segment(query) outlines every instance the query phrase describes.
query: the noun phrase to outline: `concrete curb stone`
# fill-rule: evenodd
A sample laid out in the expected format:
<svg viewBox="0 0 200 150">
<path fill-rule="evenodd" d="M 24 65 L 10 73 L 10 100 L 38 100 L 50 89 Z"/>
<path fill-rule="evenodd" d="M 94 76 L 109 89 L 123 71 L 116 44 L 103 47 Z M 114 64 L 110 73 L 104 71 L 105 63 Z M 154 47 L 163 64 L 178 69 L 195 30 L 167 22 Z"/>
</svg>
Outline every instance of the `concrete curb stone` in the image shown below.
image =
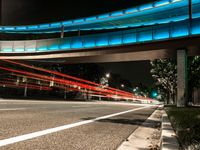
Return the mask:
<svg viewBox="0 0 200 150">
<path fill-rule="evenodd" d="M 175 133 L 173 129 L 169 120 L 168 116 L 164 110 L 163 113 L 162 118 L 161 133 L 161 150 L 179 150 L 180 146 L 179 148 L 179 144 Z"/>
<path fill-rule="evenodd" d="M 162 110 L 155 110 L 149 118 L 140 126 L 129 136 L 127 140 L 122 143 L 117 149 L 118 150 L 136 150 L 147 149 L 151 149 L 152 143 L 151 138 L 153 134 L 154 134 L 157 129 L 154 128 L 155 124 L 154 121 L 158 121 L 161 122 L 161 120 L 157 118 L 156 119 L 156 115 Z M 159 142 L 158 145 L 160 145 Z"/>
</svg>

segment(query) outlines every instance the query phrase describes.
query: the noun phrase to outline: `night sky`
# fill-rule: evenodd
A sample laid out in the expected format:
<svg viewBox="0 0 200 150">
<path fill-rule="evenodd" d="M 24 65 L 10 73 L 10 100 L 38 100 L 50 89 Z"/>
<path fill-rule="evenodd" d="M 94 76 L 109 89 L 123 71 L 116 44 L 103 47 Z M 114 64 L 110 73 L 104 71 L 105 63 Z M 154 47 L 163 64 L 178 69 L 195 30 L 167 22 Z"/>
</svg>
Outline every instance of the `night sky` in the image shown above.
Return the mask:
<svg viewBox="0 0 200 150">
<path fill-rule="evenodd" d="M 81 1 L 73 0 L 55 0 L 57 1 L 51 0 L 1 0 L 2 2 L 2 22 L 4 25 L 25 24 L 29 24 L 42 23 L 54 21 L 84 17 L 97 14 L 123 9 L 144 3 L 149 2 L 154 0 L 79 0 Z"/>
<path fill-rule="evenodd" d="M 2 25 L 11 25 L 34 24 L 50 22 L 67 20 L 68 19 L 73 19 L 81 17 L 85 17 L 102 13 L 123 9 L 145 3 L 153 1 L 154 0 L 79 0 L 81 1 L 73 0 L 55 0 L 57 1 L 49 0 L 2 0 L 1 21 Z M 151 76 L 149 72 L 150 70 L 150 66 L 149 61 L 139 61 L 137 62 L 113 63 L 105 64 L 101 64 L 108 72 L 112 72 L 121 74 L 123 78 L 130 80 L 134 84 L 142 83 L 145 84 L 151 84 L 152 80 Z"/>
</svg>

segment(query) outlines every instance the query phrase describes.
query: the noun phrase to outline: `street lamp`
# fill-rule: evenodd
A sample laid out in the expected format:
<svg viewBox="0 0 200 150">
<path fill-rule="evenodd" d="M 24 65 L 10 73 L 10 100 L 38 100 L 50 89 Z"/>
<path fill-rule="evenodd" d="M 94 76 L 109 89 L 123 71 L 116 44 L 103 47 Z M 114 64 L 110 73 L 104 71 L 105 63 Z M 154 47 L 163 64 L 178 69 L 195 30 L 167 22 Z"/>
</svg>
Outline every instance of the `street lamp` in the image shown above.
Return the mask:
<svg viewBox="0 0 200 150">
<path fill-rule="evenodd" d="M 124 88 L 124 84 L 121 84 L 121 87 Z"/>
<path fill-rule="evenodd" d="M 106 78 L 110 78 L 110 73 L 106 73 Z"/>
</svg>

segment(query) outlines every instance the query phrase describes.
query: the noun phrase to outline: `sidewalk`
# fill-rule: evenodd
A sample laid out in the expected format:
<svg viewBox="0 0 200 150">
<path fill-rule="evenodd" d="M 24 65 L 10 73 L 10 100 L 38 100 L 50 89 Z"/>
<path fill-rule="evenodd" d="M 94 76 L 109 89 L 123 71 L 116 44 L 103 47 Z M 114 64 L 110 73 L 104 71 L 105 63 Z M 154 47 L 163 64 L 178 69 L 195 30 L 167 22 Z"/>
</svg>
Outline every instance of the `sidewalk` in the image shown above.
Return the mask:
<svg viewBox="0 0 200 150">
<path fill-rule="evenodd" d="M 127 140 L 122 143 L 117 150 L 139 150 L 148 149 L 152 149 L 154 150 L 159 149 L 160 143 L 160 128 L 161 124 L 162 110 L 158 109 L 156 110 L 155 110 L 153 114 L 138 128 L 129 136 Z"/>
</svg>

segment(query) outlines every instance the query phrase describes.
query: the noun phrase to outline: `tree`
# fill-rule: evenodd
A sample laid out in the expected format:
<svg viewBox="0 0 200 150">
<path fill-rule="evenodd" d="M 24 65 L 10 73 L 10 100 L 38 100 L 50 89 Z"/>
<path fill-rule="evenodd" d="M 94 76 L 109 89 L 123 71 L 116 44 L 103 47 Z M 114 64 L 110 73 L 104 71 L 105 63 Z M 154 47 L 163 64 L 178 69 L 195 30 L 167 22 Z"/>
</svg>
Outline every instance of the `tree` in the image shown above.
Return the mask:
<svg viewBox="0 0 200 150">
<path fill-rule="evenodd" d="M 175 102 L 176 89 L 177 85 L 177 68 L 176 63 L 174 59 L 158 59 L 160 60 L 155 60 L 151 62 L 152 67 L 151 72 L 153 78 L 155 79 L 156 83 L 155 83 L 158 87 L 162 93 L 167 93 L 167 97 L 168 101 L 167 103 L 169 103 L 169 101 L 174 100 L 171 102 Z M 188 60 L 188 93 L 189 101 L 192 101 L 192 94 L 195 88 L 200 88 L 200 56 L 197 56 L 193 57 L 189 57 Z"/>
<path fill-rule="evenodd" d="M 156 83 L 155 83 L 159 88 L 161 91 L 165 91 L 167 94 L 167 103 L 175 103 L 175 99 L 177 83 L 177 69 L 176 64 L 174 59 L 159 59 L 157 60 L 151 61 L 152 68 L 151 71 L 152 77 L 155 79 Z"/>
<path fill-rule="evenodd" d="M 189 72 L 188 76 L 189 82 L 191 86 L 191 87 L 195 87 L 199 88 L 200 86 L 200 56 L 197 56 L 193 57 L 189 59 Z"/>
<path fill-rule="evenodd" d="M 196 56 L 194 57 L 190 57 L 188 60 L 188 86 L 189 91 L 188 93 L 189 97 L 189 101 L 192 101 L 193 97 L 192 96 L 195 88 L 198 88 L 196 89 L 200 88 L 200 56 Z"/>
</svg>

